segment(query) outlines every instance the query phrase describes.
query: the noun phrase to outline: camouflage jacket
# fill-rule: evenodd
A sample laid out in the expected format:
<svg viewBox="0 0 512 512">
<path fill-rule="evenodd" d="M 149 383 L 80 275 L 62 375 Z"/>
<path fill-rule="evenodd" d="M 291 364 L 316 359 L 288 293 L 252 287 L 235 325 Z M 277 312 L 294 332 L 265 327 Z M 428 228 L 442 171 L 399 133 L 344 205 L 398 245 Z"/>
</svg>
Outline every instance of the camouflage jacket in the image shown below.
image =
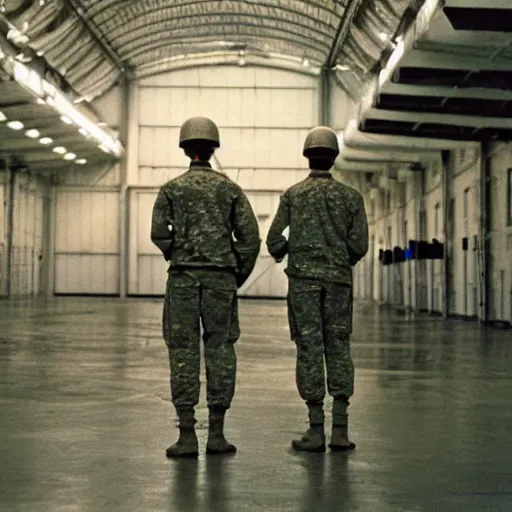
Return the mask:
<svg viewBox="0 0 512 512">
<path fill-rule="evenodd" d="M 260 243 L 258 223 L 250 203 L 240 187 L 223 174 L 215 171 L 205 162 L 193 163 L 188 171 L 161 187 L 154 205 L 152 219 L 151 238 L 153 242 L 162 252 L 166 260 L 170 261 L 171 267 L 226 268 L 233 268 L 239 276 L 239 285 L 249 276 L 254 267 L 260 248 Z"/>
<path fill-rule="evenodd" d="M 335 180 L 329 172 L 311 171 L 307 178 L 289 189 L 282 196 L 278 210 L 269 231 L 266 243 L 269 251 L 276 261 L 281 261 L 288 253 L 287 275 L 294 277 L 311 278 L 352 285 L 352 274 L 351 267 L 364 257 L 368 249 L 368 224 L 362 196 L 355 190 Z M 289 237 L 288 242 L 282 231 L 289 226 Z"/>
</svg>

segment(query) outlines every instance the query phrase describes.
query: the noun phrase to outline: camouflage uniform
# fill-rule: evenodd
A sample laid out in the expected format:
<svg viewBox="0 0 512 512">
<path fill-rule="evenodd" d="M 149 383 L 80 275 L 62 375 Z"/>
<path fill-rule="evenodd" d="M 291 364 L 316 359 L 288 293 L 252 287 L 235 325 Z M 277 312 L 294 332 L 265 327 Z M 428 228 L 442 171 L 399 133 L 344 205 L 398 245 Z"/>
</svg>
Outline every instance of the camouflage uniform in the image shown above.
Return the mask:
<svg viewBox="0 0 512 512">
<path fill-rule="evenodd" d="M 202 321 L 207 381 L 207 401 L 209 407 L 229 408 L 234 394 L 236 374 L 236 358 L 234 346 L 240 335 L 238 319 L 236 290 L 249 277 L 258 256 L 260 243 L 257 221 L 249 201 L 238 185 L 222 174 L 214 171 L 207 162 L 192 162 L 189 171 L 170 181 L 161 188 L 155 203 L 153 212 L 151 237 L 170 264 L 164 305 L 163 324 L 164 338 L 169 349 L 172 400 L 177 410 L 191 408 L 197 405 L 199 398 L 200 348 L 199 343 L 200 325 Z"/>
<path fill-rule="evenodd" d="M 285 271 L 289 277 L 288 305 L 291 337 L 297 344 L 297 382 L 300 395 L 306 401 L 322 400 L 325 396 L 324 355 L 326 360 L 329 393 L 334 397 L 343 396 L 349 398 L 353 393 L 354 370 L 349 348 L 349 337 L 352 330 L 352 266 L 366 254 L 368 247 L 368 227 L 363 200 L 360 194 L 352 188 L 334 180 L 330 172 L 311 171 L 308 177 L 285 192 L 281 199 L 278 211 L 269 231 L 267 239 L 268 250 L 275 259 L 280 260 L 288 253 L 288 265 Z M 289 242 L 281 233 L 289 225 Z"/>
</svg>

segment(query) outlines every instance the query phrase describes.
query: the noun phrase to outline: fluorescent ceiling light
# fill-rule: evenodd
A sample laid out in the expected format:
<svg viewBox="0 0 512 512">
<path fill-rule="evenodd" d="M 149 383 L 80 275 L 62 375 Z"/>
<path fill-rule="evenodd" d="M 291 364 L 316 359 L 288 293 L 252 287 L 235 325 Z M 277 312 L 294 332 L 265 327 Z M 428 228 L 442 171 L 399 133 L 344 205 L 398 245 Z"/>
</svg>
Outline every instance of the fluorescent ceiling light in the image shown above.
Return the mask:
<svg viewBox="0 0 512 512">
<path fill-rule="evenodd" d="M 39 98 L 37 98 L 36 103 L 41 105 L 45 105 L 47 103 L 43 100 L 45 99 Z"/>
<path fill-rule="evenodd" d="M 46 103 L 58 111 L 60 115 L 65 117 L 78 126 L 87 130 L 88 135 L 95 139 L 97 143 L 107 149 L 107 154 L 112 154 L 118 157 L 121 156 L 123 149 L 120 141 L 111 134 L 97 126 L 93 121 L 79 111 L 73 104 L 71 100 L 54 86 L 42 78 L 40 74 L 18 61 L 13 61 L 15 80 L 22 85 L 31 91 L 40 98 L 44 99 Z"/>
<path fill-rule="evenodd" d="M 68 160 L 72 160 L 76 159 L 76 154 L 72 153 L 67 153 L 66 155 L 65 153 L 64 159 L 70 161 Z"/>
<path fill-rule="evenodd" d="M 383 41 L 386 41 L 387 40 L 389 36 L 384 32 L 380 32 L 379 34 L 379 38 Z"/>
<path fill-rule="evenodd" d="M 15 131 L 22 130 L 26 127 L 25 126 L 21 121 L 9 121 L 7 124 L 8 127 L 12 130 L 17 130 Z"/>
<path fill-rule="evenodd" d="M 62 117 L 61 115 L 61 119 L 64 123 L 69 124 L 73 124 L 73 121 L 68 117 L 63 115 Z"/>
<path fill-rule="evenodd" d="M 25 134 L 26 136 L 34 139 L 39 137 L 40 136 L 40 132 L 38 130 L 34 129 L 30 129 L 25 132 Z"/>
<path fill-rule="evenodd" d="M 109 153 L 109 149 L 107 147 L 103 145 L 102 145 L 97 146 L 104 152 L 107 153 Z"/>
<path fill-rule="evenodd" d="M 7 119 L 7 117 L 3 114 L 4 113 L 0 111 L 0 122 L 8 120 Z"/>
<path fill-rule="evenodd" d="M 83 136 L 87 136 L 89 135 L 88 131 L 84 128 L 80 128 L 79 131 Z"/>
<path fill-rule="evenodd" d="M 51 144 L 53 141 L 54 140 L 49 137 L 44 137 L 39 140 L 39 141 L 41 144 L 46 145 Z"/>
<path fill-rule="evenodd" d="M 22 122 L 18 121 L 14 120 L 16 121 L 11 121 L 7 123 L 7 126 L 11 129 L 17 131 L 21 130 L 24 128 L 24 124 Z"/>
<path fill-rule="evenodd" d="M 77 164 L 82 165 L 86 164 L 87 162 L 87 160 L 83 158 L 79 159 L 77 159 L 76 162 Z"/>
<path fill-rule="evenodd" d="M 58 146 L 54 148 L 53 147 L 53 152 L 57 153 L 58 154 L 65 154 L 67 151 L 64 147 Z"/>
</svg>

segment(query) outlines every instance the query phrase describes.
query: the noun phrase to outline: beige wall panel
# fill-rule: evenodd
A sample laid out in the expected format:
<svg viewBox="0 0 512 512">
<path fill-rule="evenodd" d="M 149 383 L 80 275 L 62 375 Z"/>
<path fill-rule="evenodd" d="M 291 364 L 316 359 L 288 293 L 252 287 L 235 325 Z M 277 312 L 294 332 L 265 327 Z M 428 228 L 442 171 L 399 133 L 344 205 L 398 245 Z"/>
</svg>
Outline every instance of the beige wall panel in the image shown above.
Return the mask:
<svg viewBox="0 0 512 512">
<path fill-rule="evenodd" d="M 138 270 L 139 274 L 137 291 L 135 293 L 138 295 L 164 295 L 166 286 L 168 265 L 160 253 L 156 255 L 139 255 L 138 260 Z"/>
<path fill-rule="evenodd" d="M 55 293 L 116 294 L 119 290 L 119 206 L 118 193 L 112 192 L 85 190 L 79 191 L 57 190 L 56 198 L 55 239 Z"/>
<path fill-rule="evenodd" d="M 55 259 L 56 272 L 55 273 L 55 294 L 112 294 L 114 295 L 119 293 L 119 259 L 117 255 L 67 254 L 56 254 Z"/>
<path fill-rule="evenodd" d="M 146 78 L 143 79 L 138 82 L 141 87 L 149 86 L 154 87 L 196 87 L 200 85 L 200 76 L 199 69 L 195 68 L 191 69 L 186 69 L 178 72 L 161 74 Z"/>
<path fill-rule="evenodd" d="M 132 295 L 160 295 L 164 293 L 168 264 L 150 238 L 152 213 L 158 190 L 150 191 L 134 190 L 130 199 L 130 227 L 129 238 L 130 242 L 129 257 L 129 267 L 128 272 L 129 278 L 128 293 Z"/>
<path fill-rule="evenodd" d="M 187 118 L 198 115 L 211 117 L 221 129 L 232 126 L 245 127 L 280 127 L 308 129 L 315 124 L 316 114 L 316 89 L 269 89 L 205 88 L 182 89 L 178 88 L 169 89 L 158 87 L 144 87 L 140 89 L 141 106 L 139 120 L 141 126 L 168 126 L 179 127 Z"/>
<path fill-rule="evenodd" d="M 492 319 L 512 321 L 512 225 L 508 225 L 507 218 L 508 214 L 507 207 L 509 190 L 508 177 L 508 169 L 512 167 L 512 144 L 496 143 L 490 148 L 493 155 L 491 159 L 491 187 L 492 201 L 490 214 L 492 226 L 491 241 L 491 282 L 493 286 L 491 294 L 492 298 L 490 312 Z"/>
<path fill-rule="evenodd" d="M 307 130 L 286 129 L 250 128 L 225 128 L 220 131 L 221 139 L 221 147 L 215 153 L 223 168 L 236 167 L 242 165 L 246 167 L 307 169 L 307 162 L 302 155 L 302 149 Z M 189 160 L 178 146 L 179 134 L 179 127 L 154 127 L 144 126 L 140 128 L 139 151 L 139 167 L 188 167 Z"/>
<path fill-rule="evenodd" d="M 244 68 L 235 66 L 217 66 L 182 70 L 143 79 L 139 82 L 141 86 L 151 86 L 172 87 L 183 86 L 224 87 L 228 85 L 232 87 L 279 87 L 292 82 L 297 87 L 309 87 L 317 82 L 317 78 L 280 70 L 251 67 Z"/>
<path fill-rule="evenodd" d="M 136 236 L 136 242 L 131 241 L 129 280 L 130 293 L 152 294 L 161 289 L 161 279 L 153 276 L 165 270 L 165 263 L 149 240 L 150 218 L 157 189 L 167 181 L 183 173 L 188 168 L 188 159 L 178 147 L 179 127 L 186 118 L 197 115 L 211 117 L 220 127 L 221 145 L 212 164 L 238 183 L 248 194 L 259 219 L 262 239 L 265 239 L 269 224 L 277 208 L 280 193 L 307 176 L 307 163 L 302 156 L 302 147 L 307 131 L 317 123 L 317 78 L 269 69 L 243 68 L 230 66 L 179 71 L 140 81 L 138 157 L 138 185 L 156 188 L 143 193 L 134 189 L 130 202 L 131 237 Z M 252 286 L 250 294 L 285 296 L 286 277 L 278 267 L 274 268 L 263 247 L 256 272 L 264 267 L 263 275 Z M 257 191 L 276 191 L 265 194 L 253 194 Z"/>
<path fill-rule="evenodd" d="M 120 86 L 115 86 L 101 96 L 94 99 L 93 104 L 97 111 L 101 113 L 101 119 L 112 127 L 118 127 L 121 121 L 122 109 L 122 92 Z"/>
<path fill-rule="evenodd" d="M 145 193 L 138 193 L 138 217 L 137 230 L 136 234 L 137 238 L 138 254 L 141 255 L 157 255 L 161 254 L 157 247 L 153 243 L 150 238 L 153 207 L 158 193 Z"/>
<path fill-rule="evenodd" d="M 455 170 L 453 181 L 453 190 L 455 201 L 453 241 L 452 248 L 452 263 L 453 279 L 452 300 L 453 308 L 451 313 L 472 316 L 477 314 L 476 306 L 477 298 L 478 276 L 476 272 L 476 267 L 478 252 L 473 250 L 473 237 L 478 235 L 479 229 L 478 223 L 479 199 L 478 194 L 480 165 L 477 161 L 475 164 L 461 172 Z M 465 236 L 469 238 L 469 251 L 462 251 L 462 240 Z M 467 206 L 465 209 L 465 192 L 468 188 Z"/>
<path fill-rule="evenodd" d="M 118 195 L 114 192 L 88 191 L 58 191 L 57 195 L 56 216 L 56 252 L 99 253 L 116 253 L 119 248 L 118 226 L 119 220 Z"/>
<path fill-rule="evenodd" d="M 345 91 L 344 91 L 333 82 L 331 82 L 331 120 L 332 128 L 336 130 L 336 131 L 344 129 L 348 121 L 350 112 L 350 106 L 349 99 Z"/>
<path fill-rule="evenodd" d="M 60 185 L 73 186 L 114 186 L 120 184 L 120 165 L 118 164 L 113 165 L 109 164 L 105 165 L 91 166 L 87 165 L 81 166 L 77 165 L 66 171 L 59 172 L 58 177 L 58 182 Z"/>
</svg>

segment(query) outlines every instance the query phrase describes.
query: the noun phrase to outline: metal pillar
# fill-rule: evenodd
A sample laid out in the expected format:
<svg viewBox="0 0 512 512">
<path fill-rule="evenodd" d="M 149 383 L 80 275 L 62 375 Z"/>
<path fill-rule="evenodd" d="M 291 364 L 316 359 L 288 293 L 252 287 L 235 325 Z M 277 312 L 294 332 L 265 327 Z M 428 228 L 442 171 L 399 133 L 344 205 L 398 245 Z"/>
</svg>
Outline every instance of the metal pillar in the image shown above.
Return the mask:
<svg viewBox="0 0 512 512">
<path fill-rule="evenodd" d="M 50 182 L 48 182 L 45 189 L 44 201 L 43 206 L 44 224 L 43 231 L 44 235 L 43 242 L 43 269 L 44 275 L 43 279 L 45 296 L 48 299 L 52 298 L 54 293 L 55 271 L 55 201 L 56 195 L 55 190 Z"/>
<path fill-rule="evenodd" d="M 444 318 L 447 318 L 449 314 L 449 304 L 450 300 L 449 296 L 451 292 L 450 277 L 448 252 L 449 246 L 452 242 L 449 238 L 451 232 L 450 225 L 451 222 L 449 209 L 451 209 L 451 204 L 450 200 L 451 196 L 451 189 L 452 159 L 449 151 L 442 151 L 443 173 L 443 201 L 442 205 L 443 211 L 443 228 L 444 240 L 443 263 L 443 295 L 442 314 Z"/>
<path fill-rule="evenodd" d="M 120 162 L 121 185 L 119 205 L 120 211 L 119 240 L 119 292 L 120 298 L 126 298 L 127 294 L 128 256 L 128 217 L 129 213 L 128 208 L 128 157 L 127 150 L 129 126 L 132 121 L 130 114 L 131 92 L 131 83 L 125 76 L 122 81 L 121 92 L 122 96 L 121 101 L 120 132 L 120 139 L 125 148 L 125 152 Z"/>
<path fill-rule="evenodd" d="M 490 302 L 490 279 L 491 273 L 489 251 L 491 227 L 491 218 L 489 213 L 491 202 L 491 175 L 489 149 L 489 143 L 483 142 L 481 145 L 481 161 L 480 184 L 480 248 L 481 273 L 480 308 L 480 322 L 485 323 L 489 322 Z"/>
<path fill-rule="evenodd" d="M 15 197 L 16 167 L 9 167 L 9 186 L 7 204 L 7 210 L 6 257 L 6 294 L 8 299 L 12 299 L 12 273 L 14 233 L 14 219 Z"/>
<path fill-rule="evenodd" d="M 319 123 L 324 126 L 331 126 L 331 87 L 330 70 L 326 68 L 323 68 L 320 77 L 320 90 L 319 113 Z"/>
</svg>

